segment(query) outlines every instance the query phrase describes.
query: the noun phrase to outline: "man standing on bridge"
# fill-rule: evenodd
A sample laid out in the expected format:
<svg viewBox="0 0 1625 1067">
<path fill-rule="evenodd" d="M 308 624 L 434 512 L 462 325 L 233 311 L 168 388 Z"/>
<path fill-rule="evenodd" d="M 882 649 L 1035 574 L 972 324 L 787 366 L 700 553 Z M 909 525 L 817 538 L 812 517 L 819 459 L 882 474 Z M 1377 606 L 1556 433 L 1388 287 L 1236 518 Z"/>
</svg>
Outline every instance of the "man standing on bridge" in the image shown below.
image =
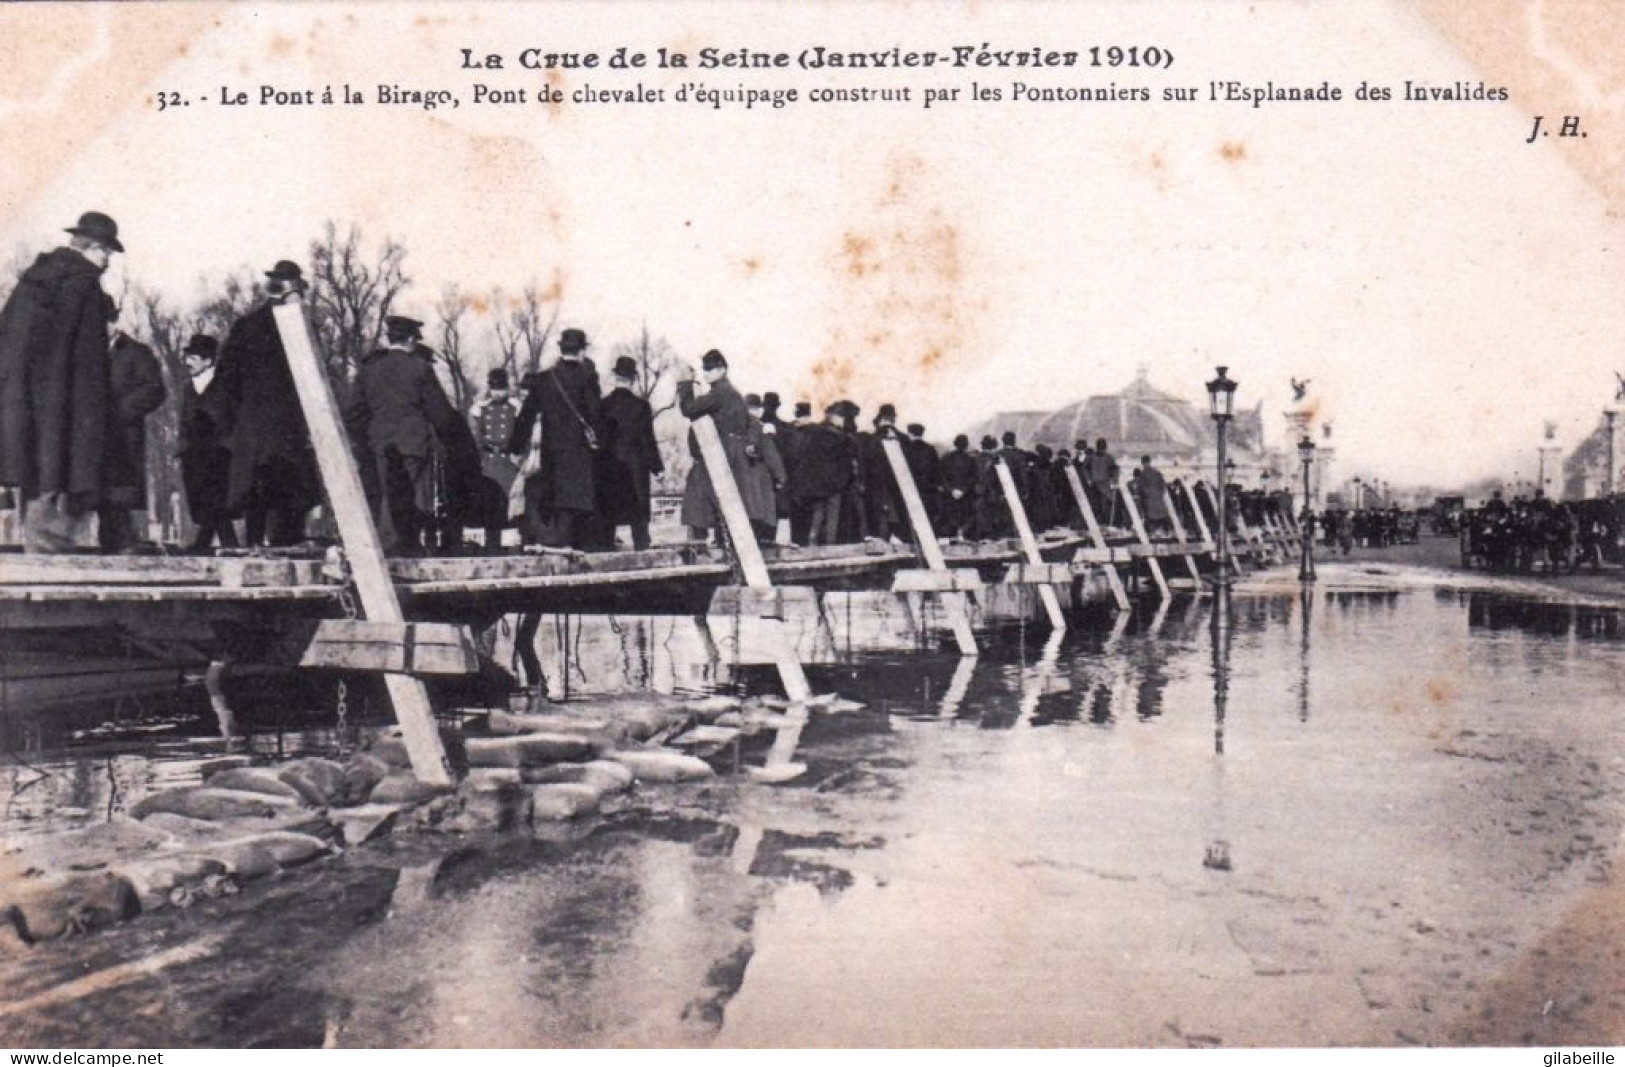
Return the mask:
<svg viewBox="0 0 1625 1067">
<path fill-rule="evenodd" d="M 68 245 L 40 255 L 22 275 L 0 314 L 0 485 L 16 490 L 27 552 L 71 552 L 90 545 L 89 517 L 101 499 L 107 428 L 110 420 L 108 318 L 100 277 L 114 252 L 123 252 L 114 220 L 100 212 L 87 212 L 67 232 L 73 236 Z"/>
<path fill-rule="evenodd" d="M 416 551 L 426 546 L 425 534 L 433 534 L 435 516 L 434 458 L 438 444 L 467 429 L 440 386 L 432 366 L 414 350 L 421 324 L 402 315 L 385 318 L 387 345 L 367 356 L 354 382 L 345 407 L 345 421 L 355 445 L 371 507 L 385 552 Z"/>
<path fill-rule="evenodd" d="M 527 541 L 558 547 L 584 547 L 590 535 L 590 518 L 596 511 L 595 454 L 602 445 L 604 433 L 597 373 L 584 356 L 589 343 L 582 329 L 567 328 L 560 333 L 558 361 L 549 369 L 522 382 L 528 390 L 516 421 L 510 452 L 526 453 L 538 418 L 541 424 L 540 470 L 525 485 L 525 515 L 523 521 Z"/>
<path fill-rule="evenodd" d="M 320 484 L 304 415 L 273 313 L 275 307 L 307 289 L 300 266 L 285 259 L 266 272 L 266 300 L 232 325 L 222 349 L 215 376 L 230 434 L 231 463 L 227 507 L 231 514 L 244 514 L 248 547 L 296 545 L 303 537 L 306 514 L 320 499 Z"/>
</svg>

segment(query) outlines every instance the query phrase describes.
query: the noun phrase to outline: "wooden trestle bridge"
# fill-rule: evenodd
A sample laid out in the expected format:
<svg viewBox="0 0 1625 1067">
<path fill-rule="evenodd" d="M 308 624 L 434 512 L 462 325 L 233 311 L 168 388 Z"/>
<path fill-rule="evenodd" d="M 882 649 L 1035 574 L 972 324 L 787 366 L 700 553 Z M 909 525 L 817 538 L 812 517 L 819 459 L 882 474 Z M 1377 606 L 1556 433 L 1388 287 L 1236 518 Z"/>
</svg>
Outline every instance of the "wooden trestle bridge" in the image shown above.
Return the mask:
<svg viewBox="0 0 1625 1067">
<path fill-rule="evenodd" d="M 551 549 L 517 555 L 385 559 L 301 307 L 291 302 L 275 312 L 342 540 L 320 560 L 270 553 L 205 557 L 0 555 L 0 636 L 84 656 L 115 647 L 114 641 L 209 661 L 211 693 L 220 708 L 219 670 L 226 659 L 243 662 L 295 648 L 292 662 L 304 667 L 382 672 L 417 775 L 430 783 L 451 780 L 423 677 L 475 673 L 480 668 L 475 635 L 509 614 L 688 614 L 754 618 L 767 635 L 787 698 L 804 702 L 812 695 L 786 626 L 820 617 L 823 594 L 838 590 L 883 590 L 916 605 L 931 600 L 962 655 L 976 655 L 971 600 L 1000 585 L 1038 598 L 1051 628 L 1065 630 L 1063 603 L 1107 602 L 1120 612 L 1132 609 L 1131 594 L 1169 598 L 1177 588 L 1200 592 L 1216 570 L 1215 494 L 1206 482 L 1174 478 L 1166 501 L 1174 532 L 1151 537 L 1126 484 L 1119 489 L 1128 528 L 1102 527 L 1074 471 L 1066 472 L 1084 529 L 1034 533 L 1003 462 L 997 470 L 1017 536 L 999 541 L 939 543 L 897 443 L 884 444 L 911 521 L 911 546 L 895 542 L 797 548 L 758 547 L 714 427 L 707 418 L 692 424 L 730 535 L 725 550 L 691 543 L 640 551 L 585 554 Z M 1251 526 L 1234 507 L 1230 510 L 1230 558 L 1235 569 L 1291 559 L 1300 536 L 1291 515 L 1263 515 L 1263 526 Z"/>
</svg>

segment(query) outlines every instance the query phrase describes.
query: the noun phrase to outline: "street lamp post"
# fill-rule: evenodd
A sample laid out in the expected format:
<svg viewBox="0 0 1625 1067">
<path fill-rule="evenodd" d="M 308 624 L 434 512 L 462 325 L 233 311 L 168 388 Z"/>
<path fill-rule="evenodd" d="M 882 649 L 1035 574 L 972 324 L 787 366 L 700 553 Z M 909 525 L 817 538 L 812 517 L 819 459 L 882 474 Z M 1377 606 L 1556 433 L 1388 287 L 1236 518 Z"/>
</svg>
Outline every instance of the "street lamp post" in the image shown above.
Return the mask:
<svg viewBox="0 0 1625 1067">
<path fill-rule="evenodd" d="M 1311 507 L 1311 473 L 1317 445 L 1306 434 L 1297 445 L 1303 469 L 1303 506 L 1300 518 L 1301 557 L 1299 578 L 1302 583 L 1315 581 L 1315 571 L 1313 557 L 1313 532 L 1315 517 Z"/>
<path fill-rule="evenodd" d="M 1210 414 L 1216 425 L 1217 497 L 1216 501 L 1217 523 L 1217 567 L 1216 584 L 1221 588 L 1229 583 L 1230 558 L 1228 550 L 1226 436 L 1227 425 L 1233 416 L 1234 394 L 1238 384 L 1227 377 L 1227 366 L 1218 366 L 1216 377 L 1205 384 L 1210 397 Z"/>
</svg>

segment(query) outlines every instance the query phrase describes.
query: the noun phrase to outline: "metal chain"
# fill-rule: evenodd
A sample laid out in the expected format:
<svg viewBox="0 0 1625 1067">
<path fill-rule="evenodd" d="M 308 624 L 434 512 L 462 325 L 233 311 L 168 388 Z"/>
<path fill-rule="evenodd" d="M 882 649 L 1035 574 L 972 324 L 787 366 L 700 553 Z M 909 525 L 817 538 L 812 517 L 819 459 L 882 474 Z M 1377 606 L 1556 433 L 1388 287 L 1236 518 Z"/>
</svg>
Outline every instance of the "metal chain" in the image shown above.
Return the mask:
<svg viewBox="0 0 1625 1067">
<path fill-rule="evenodd" d="M 340 588 L 338 595 L 340 606 L 348 620 L 358 619 L 359 611 L 354 592 L 353 586 L 347 585 Z"/>
<path fill-rule="evenodd" d="M 349 731 L 347 693 L 347 684 L 344 679 L 340 679 L 337 686 L 336 695 L 336 730 L 339 754 L 341 758 L 347 757 L 349 748 Z"/>
</svg>

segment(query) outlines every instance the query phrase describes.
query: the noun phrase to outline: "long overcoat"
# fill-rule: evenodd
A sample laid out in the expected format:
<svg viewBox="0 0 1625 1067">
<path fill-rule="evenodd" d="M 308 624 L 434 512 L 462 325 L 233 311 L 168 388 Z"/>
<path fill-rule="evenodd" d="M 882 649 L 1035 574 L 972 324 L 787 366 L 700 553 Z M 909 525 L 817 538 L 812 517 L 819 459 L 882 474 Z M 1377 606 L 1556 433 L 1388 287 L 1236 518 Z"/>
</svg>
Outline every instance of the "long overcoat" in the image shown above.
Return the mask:
<svg viewBox="0 0 1625 1067">
<path fill-rule="evenodd" d="M 188 379 L 183 387 L 179 455 L 189 509 L 196 522 L 214 521 L 224 516 L 229 483 L 230 453 L 222 442 L 223 402 L 217 376 L 212 376 L 200 392 L 196 387 L 194 379 Z"/>
<path fill-rule="evenodd" d="M 650 478 L 664 470 L 654 432 L 652 409 L 647 401 L 626 387 L 618 387 L 603 400 L 602 408 L 605 436 L 600 484 L 599 511 L 616 525 L 650 522 Z"/>
<path fill-rule="evenodd" d="M 738 485 L 748 515 L 753 522 L 771 525 L 778 521 L 777 487 L 786 481 L 786 470 L 776 443 L 776 434 L 768 432 L 761 421 L 751 417 L 744 439 L 743 462 L 734 464 Z"/>
<path fill-rule="evenodd" d="M 1170 522 L 1167 501 L 1166 481 L 1162 473 L 1154 468 L 1141 466 L 1137 471 L 1137 503 L 1140 508 L 1143 520 L 1148 526 L 1166 524 Z"/>
<path fill-rule="evenodd" d="M 810 504 L 843 493 L 853 477 L 852 442 L 846 433 L 827 423 L 817 423 L 798 428 L 794 463 L 790 470 L 790 496 L 793 501 Z"/>
<path fill-rule="evenodd" d="M 744 462 L 750 418 L 745 399 L 725 377 L 712 383 L 705 394 L 696 394 L 693 381 L 678 382 L 679 409 L 690 421 L 709 415 L 716 426 L 732 471 L 737 483 Z M 690 430 L 690 449 L 694 462 L 685 485 L 680 519 L 687 526 L 708 528 L 721 525 L 722 519 L 716 505 L 712 484 L 697 442 Z"/>
<path fill-rule="evenodd" d="M 103 497 L 109 504 L 136 509 L 147 508 L 146 447 L 146 418 L 162 405 L 167 395 L 161 367 L 150 347 L 120 333 L 111 344 L 109 375 L 110 389 L 109 419 L 103 475 Z"/>
<path fill-rule="evenodd" d="M 445 478 L 448 484 L 466 484 L 479 467 L 470 431 L 447 398 L 431 365 L 409 350 L 384 348 L 370 354 L 358 373 L 346 401 L 344 414 L 370 496 L 377 497 L 384 483 L 382 475 L 389 452 L 427 460 L 439 456 L 448 469 L 453 461 L 462 469 L 446 472 L 461 476 Z M 414 486 L 416 508 L 425 515 L 432 515 L 436 504 L 433 477 L 426 477 Z"/>
<path fill-rule="evenodd" d="M 100 285 L 100 270 L 76 250 L 61 248 L 42 255 L 23 273 L 0 315 L 0 485 L 19 487 L 29 498 L 68 491 L 93 500 L 100 496 L 108 419 L 109 387 L 106 299 Z"/>
<path fill-rule="evenodd" d="M 597 506 L 595 444 L 602 445 L 604 437 L 599 386 L 595 369 L 585 361 L 561 358 L 554 366 L 527 381 L 527 392 L 515 422 L 510 452 L 526 453 L 538 418 L 542 429 L 538 472 L 527 481 L 525 493 L 527 511 L 537 512 L 539 518 L 555 511 L 594 512 Z"/>
<path fill-rule="evenodd" d="M 222 347 L 215 374 L 228 424 L 228 447 L 231 453 L 227 508 L 233 515 L 241 512 L 256 484 L 256 472 L 272 467 L 280 483 L 275 488 L 278 497 L 288 506 L 313 506 L 320 500 L 319 481 L 307 426 L 273 314 L 277 302 L 269 299 L 234 323 Z"/>
</svg>

